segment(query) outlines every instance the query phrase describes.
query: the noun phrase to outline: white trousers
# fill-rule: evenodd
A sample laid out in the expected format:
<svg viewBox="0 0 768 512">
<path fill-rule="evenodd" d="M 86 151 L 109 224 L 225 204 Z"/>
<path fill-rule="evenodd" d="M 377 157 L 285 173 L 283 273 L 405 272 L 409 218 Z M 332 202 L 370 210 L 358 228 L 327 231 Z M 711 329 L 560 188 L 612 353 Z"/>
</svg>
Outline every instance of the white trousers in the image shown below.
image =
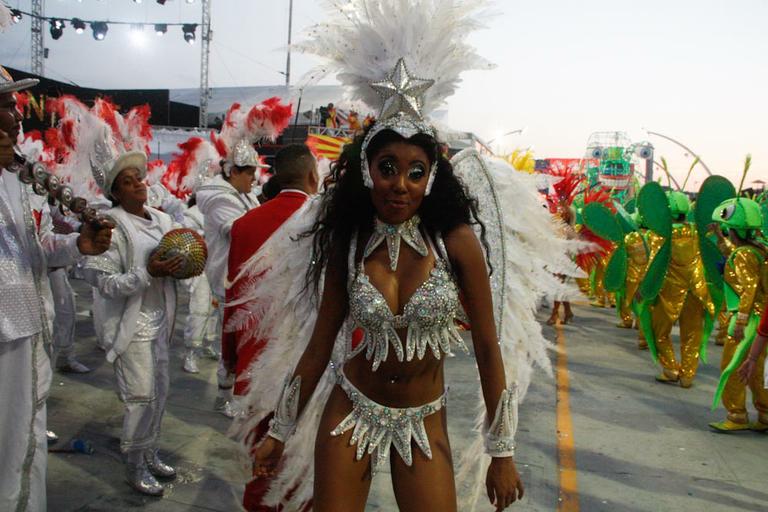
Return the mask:
<svg viewBox="0 0 768 512">
<path fill-rule="evenodd" d="M 75 295 L 69 281 L 66 268 L 58 268 L 48 273 L 54 304 L 53 348 L 57 355 L 66 359 L 74 356 L 74 344 L 76 315 L 75 302 Z"/>
<path fill-rule="evenodd" d="M 105 340 L 104 325 L 104 320 L 106 317 L 106 303 L 104 298 L 102 297 L 97 288 L 93 287 L 92 290 L 92 310 L 91 310 L 94 329 L 97 345 L 107 351 Z"/>
<path fill-rule="evenodd" d="M 190 289 L 189 312 L 184 330 L 184 344 L 187 349 L 200 349 L 204 343 L 209 346 L 213 345 L 219 350 L 217 343 L 221 327 L 221 318 L 217 309 L 212 306 L 213 295 L 208 281 L 204 273 L 191 279 Z"/>
<path fill-rule="evenodd" d="M 124 418 L 121 439 L 121 449 L 129 462 L 139 462 L 141 452 L 150 448 L 155 448 L 159 434 L 169 388 L 169 337 L 162 328 L 158 337 L 153 341 L 135 341 L 130 344 L 125 352 L 115 360 L 114 365 L 119 397 L 124 404 Z"/>
<path fill-rule="evenodd" d="M 47 461 L 46 412 L 45 402 L 50 386 L 52 374 L 49 359 L 39 335 L 0 344 L 0 511 L 25 511 L 44 512 L 46 508 L 46 494 L 45 485 Z"/>
</svg>

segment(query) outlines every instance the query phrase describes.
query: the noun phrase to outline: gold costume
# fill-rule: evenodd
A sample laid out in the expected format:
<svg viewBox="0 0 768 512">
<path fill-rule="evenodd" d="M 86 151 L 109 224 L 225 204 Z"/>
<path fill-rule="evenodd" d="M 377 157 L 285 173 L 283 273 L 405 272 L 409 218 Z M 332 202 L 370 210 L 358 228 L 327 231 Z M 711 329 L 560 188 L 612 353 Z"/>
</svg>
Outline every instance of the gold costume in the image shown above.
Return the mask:
<svg viewBox="0 0 768 512">
<path fill-rule="evenodd" d="M 716 345 L 720 346 L 724 346 L 729 339 L 728 330 L 732 315 L 727 309 L 724 305 L 718 314 L 718 327 L 716 337 Z"/>
<path fill-rule="evenodd" d="M 655 335 L 659 362 L 664 370 L 664 375 L 671 380 L 681 379 L 681 384 L 685 387 L 690 385 L 697 371 L 701 341 L 704 328 L 704 315 L 707 311 L 714 316 L 714 307 L 710 299 L 699 247 L 697 231 L 693 224 L 673 224 L 671 256 L 663 286 L 654 304 L 650 306 L 652 326 Z M 681 361 L 678 365 L 670 335 L 673 325 L 679 321 L 680 330 L 680 345 Z M 664 242 L 663 238 L 651 232 L 648 236 L 652 254 L 656 253 Z"/>
<path fill-rule="evenodd" d="M 630 328 L 633 326 L 633 313 L 632 306 L 635 295 L 644 277 L 648 263 L 648 250 L 642 234 L 639 232 L 631 232 L 625 236 L 625 245 L 628 255 L 628 263 L 625 284 L 625 292 L 621 304 L 616 305 L 620 308 L 620 316 L 623 327 Z"/>
<path fill-rule="evenodd" d="M 761 282 L 761 275 L 765 254 L 759 254 L 758 249 L 750 246 L 736 249 L 726 264 L 724 274 L 725 283 L 731 287 L 739 298 L 738 311 L 731 311 L 743 317 L 752 314 L 761 315 L 765 306 L 766 298 L 765 284 Z M 727 419 L 738 424 L 748 424 L 748 417 L 746 406 L 746 385 L 741 382 L 738 375 L 734 372 L 728 380 L 722 395 L 722 404 L 728 412 Z M 752 394 L 753 403 L 759 414 L 759 423 L 768 424 L 768 391 L 763 386 L 764 363 L 766 355 L 764 351 L 756 363 L 757 371 L 748 384 Z M 721 370 L 725 369 L 730 362 L 739 343 L 730 336 L 726 340 L 722 355 Z"/>
<path fill-rule="evenodd" d="M 613 294 L 606 291 L 604 285 L 604 276 L 607 265 L 612 256 L 613 250 L 612 250 L 601 258 L 598 261 L 595 267 L 593 298 L 591 305 L 597 307 L 610 307 L 615 304 Z"/>
<path fill-rule="evenodd" d="M 728 310 L 727 306 L 724 302 L 723 304 L 717 318 L 718 326 L 716 337 L 716 345 L 720 346 L 724 346 L 729 337 L 728 332 L 732 316 L 732 313 Z M 719 237 L 717 241 L 717 246 L 722 255 L 727 259 L 728 259 L 735 248 L 734 244 L 727 239 L 728 238 Z"/>
</svg>

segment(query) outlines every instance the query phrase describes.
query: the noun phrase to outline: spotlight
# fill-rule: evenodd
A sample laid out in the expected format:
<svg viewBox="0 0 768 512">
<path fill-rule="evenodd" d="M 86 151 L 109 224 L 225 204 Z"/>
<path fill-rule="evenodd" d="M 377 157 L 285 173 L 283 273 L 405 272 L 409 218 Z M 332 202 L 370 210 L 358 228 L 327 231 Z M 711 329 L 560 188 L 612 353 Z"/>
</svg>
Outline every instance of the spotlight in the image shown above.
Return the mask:
<svg viewBox="0 0 768 512">
<path fill-rule="evenodd" d="M 107 23 L 103 22 L 92 22 L 91 26 L 93 33 L 93 38 L 99 41 L 103 40 L 106 36 L 108 29 Z"/>
<path fill-rule="evenodd" d="M 18 9 L 11 9 L 12 22 L 16 24 L 20 22 L 22 18 L 22 14 L 20 10 Z"/>
<path fill-rule="evenodd" d="M 142 0 L 133 0 L 135 4 L 136 3 L 138 4 L 142 3 Z"/>
<path fill-rule="evenodd" d="M 190 4 L 194 3 L 194 0 L 186 0 L 186 3 Z"/>
<path fill-rule="evenodd" d="M 78 18 L 73 18 L 72 21 L 72 25 L 74 29 L 77 34 L 81 34 L 85 31 L 86 27 L 86 25 L 84 21 Z"/>
<path fill-rule="evenodd" d="M 58 40 L 63 34 L 63 29 L 65 28 L 65 24 L 63 20 L 53 19 L 50 23 L 50 32 L 51 36 L 54 40 Z"/>
<path fill-rule="evenodd" d="M 195 39 L 196 37 L 195 33 L 197 25 L 195 24 L 184 24 L 182 27 L 184 40 L 190 44 L 194 44 Z"/>
<path fill-rule="evenodd" d="M 156 0 L 158 4 L 163 5 L 165 5 L 166 1 L 167 0 Z"/>
<path fill-rule="evenodd" d="M 167 24 L 155 24 L 154 27 L 155 31 L 158 36 L 163 36 L 167 31 Z"/>
<path fill-rule="evenodd" d="M 132 43 L 136 46 L 144 46 L 146 41 L 144 33 L 144 28 L 143 24 L 132 24 L 130 28 L 130 36 Z"/>
</svg>

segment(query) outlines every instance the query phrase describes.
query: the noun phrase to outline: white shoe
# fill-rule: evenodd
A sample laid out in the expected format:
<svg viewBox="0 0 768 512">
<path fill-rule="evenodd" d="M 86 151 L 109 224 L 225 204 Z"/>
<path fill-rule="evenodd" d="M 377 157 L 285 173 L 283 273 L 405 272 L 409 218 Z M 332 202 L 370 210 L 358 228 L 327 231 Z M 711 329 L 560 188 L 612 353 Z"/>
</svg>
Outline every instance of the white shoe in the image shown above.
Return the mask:
<svg viewBox="0 0 768 512">
<path fill-rule="evenodd" d="M 131 487 L 138 492 L 146 495 L 158 497 L 164 495 L 164 488 L 150 472 L 145 462 L 143 461 L 138 464 L 126 464 L 126 480 Z"/>
<path fill-rule="evenodd" d="M 92 370 L 86 366 L 78 361 L 73 357 L 58 365 L 58 370 L 64 373 L 68 373 L 83 374 L 88 373 Z"/>
<path fill-rule="evenodd" d="M 144 452 L 144 460 L 149 471 L 153 476 L 161 478 L 175 478 L 177 474 L 175 468 L 167 464 L 160 459 L 157 449 L 149 449 Z"/>
<path fill-rule="evenodd" d="M 231 419 L 235 418 L 237 415 L 237 409 L 233 406 L 233 402 L 231 399 L 227 399 L 223 397 L 217 397 L 214 406 L 214 410 Z"/>
<path fill-rule="evenodd" d="M 218 361 L 220 357 L 220 355 L 218 351 L 212 346 L 208 345 L 209 346 L 205 346 L 202 350 L 202 354 L 203 356 L 213 360 Z"/>
<path fill-rule="evenodd" d="M 193 350 L 189 350 L 185 356 L 183 366 L 183 370 L 188 373 L 195 374 L 199 373 L 199 370 L 197 362 L 197 353 Z"/>
</svg>

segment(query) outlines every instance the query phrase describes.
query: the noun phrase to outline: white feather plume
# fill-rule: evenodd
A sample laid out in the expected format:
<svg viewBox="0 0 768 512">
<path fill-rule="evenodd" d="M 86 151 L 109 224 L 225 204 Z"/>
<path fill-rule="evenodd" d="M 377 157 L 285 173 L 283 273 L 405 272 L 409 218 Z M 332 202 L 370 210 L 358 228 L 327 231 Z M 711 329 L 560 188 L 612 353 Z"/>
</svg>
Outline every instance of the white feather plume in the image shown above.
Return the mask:
<svg viewBox="0 0 768 512">
<path fill-rule="evenodd" d="M 570 258 L 583 248 L 584 242 L 565 239 L 537 189 L 537 180 L 535 176 L 519 172 L 502 159 L 483 156 L 473 149 L 467 149 L 453 157 L 452 162 L 456 174 L 478 201 L 480 218 L 486 227 L 486 236 L 490 250 L 488 256 L 494 268 L 490 277 L 498 334 L 505 370 L 507 384 L 516 383 L 520 402 L 524 399 L 536 365 L 551 375 L 551 367 L 548 352 L 553 346 L 543 335 L 541 327 L 535 315 L 541 297 L 572 297 L 580 294 L 575 287 L 558 279 L 555 274 L 577 277 L 586 277 Z M 474 510 L 481 496 L 489 457 L 484 455 L 483 428 L 486 422 L 486 410 L 482 394 L 478 393 L 475 440 L 457 458 L 459 462 L 457 476 L 461 510 Z"/>
<path fill-rule="evenodd" d="M 63 178 L 73 190 L 76 195 L 84 198 L 90 202 L 98 199 L 103 201 L 104 197 L 94 178 L 92 171 L 92 162 L 94 151 L 97 141 L 101 139 L 110 141 L 114 144 L 111 130 L 107 123 L 96 115 L 83 103 L 71 96 L 63 96 L 56 101 L 59 102 L 60 128 L 66 123 L 70 123 L 72 128 L 72 135 L 74 146 L 69 148 L 69 152 L 62 163 L 57 168 L 57 174 Z"/>
<path fill-rule="evenodd" d="M 460 73 L 475 69 L 489 69 L 493 66 L 478 54 L 466 41 L 468 35 L 482 26 L 480 21 L 488 0 L 350 0 L 346 2 L 327 2 L 330 19 L 311 28 L 308 33 L 308 39 L 295 45 L 298 50 L 323 57 L 325 63 L 309 72 L 304 80 L 311 83 L 333 73 L 345 88 L 350 101 L 361 101 L 377 111 L 383 105 L 380 97 L 370 86 L 371 82 L 382 80 L 391 73 L 399 58 L 404 58 L 408 69 L 419 78 L 435 80 L 434 85 L 428 89 L 423 98 L 423 113 L 427 116 L 453 95 L 461 81 Z"/>
<path fill-rule="evenodd" d="M 274 410 L 283 385 L 283 376 L 292 373 L 307 345 L 317 317 L 317 305 L 304 292 L 304 277 L 311 262 L 312 238 L 297 236 L 308 231 L 317 217 L 321 200 L 319 197 L 308 201 L 287 220 L 241 268 L 235 280 L 246 279 L 241 296 L 226 306 L 240 306 L 225 326 L 226 331 L 246 330 L 253 339 L 269 339 L 263 352 L 251 365 L 247 374 L 253 376 L 243 402 L 249 415 L 235 420 L 229 434 L 243 443 L 243 447 L 248 450 L 247 437 L 264 418 Z M 313 449 L 320 419 L 329 395 L 335 383 L 335 376 L 329 366 L 302 413 L 296 432 L 286 445 L 281 471 L 274 481 L 264 503 L 274 506 L 286 498 L 288 488 L 292 490 L 290 502 L 284 510 L 299 510 L 301 505 L 312 498 L 313 480 Z M 344 339 L 345 333 L 343 329 L 338 339 Z"/>
</svg>

